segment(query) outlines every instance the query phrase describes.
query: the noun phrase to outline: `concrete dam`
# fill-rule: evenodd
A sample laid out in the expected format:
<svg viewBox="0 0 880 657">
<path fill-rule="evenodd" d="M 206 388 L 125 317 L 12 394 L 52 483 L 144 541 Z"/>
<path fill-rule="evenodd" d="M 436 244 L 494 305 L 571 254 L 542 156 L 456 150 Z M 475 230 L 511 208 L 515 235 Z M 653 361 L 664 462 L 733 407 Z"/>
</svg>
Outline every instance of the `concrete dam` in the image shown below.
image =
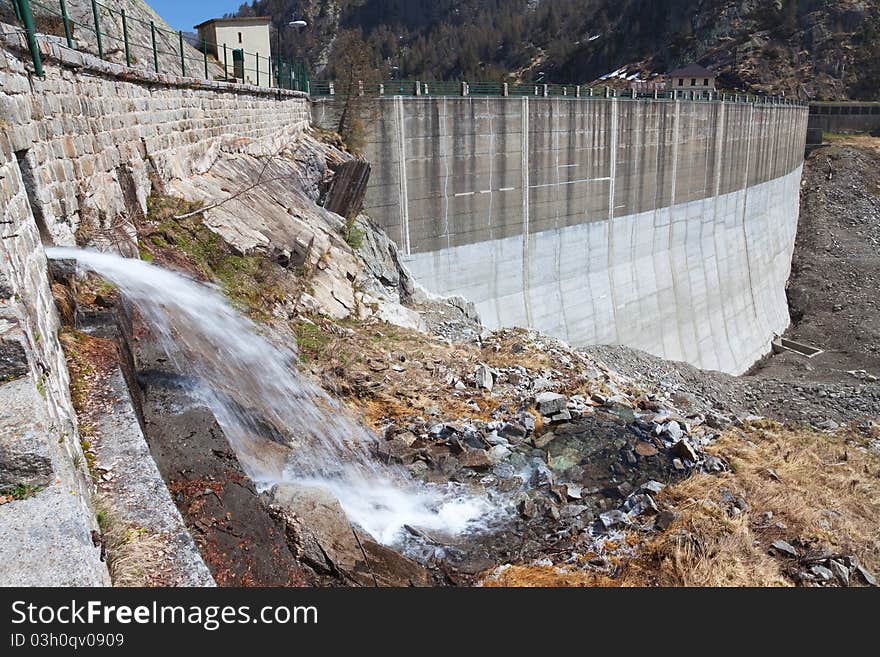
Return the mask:
<svg viewBox="0 0 880 657">
<path fill-rule="evenodd" d="M 622 344 L 703 368 L 741 374 L 770 350 L 770 341 L 789 326 L 786 289 L 797 227 L 800 183 L 809 109 L 802 105 L 660 99 L 497 97 L 396 97 L 379 98 L 364 153 L 374 167 L 364 211 L 396 241 L 414 277 L 431 293 L 462 296 L 474 302 L 486 327 L 530 326 L 576 345 Z M 332 128 L 338 99 L 313 101 L 313 123 Z"/>
</svg>

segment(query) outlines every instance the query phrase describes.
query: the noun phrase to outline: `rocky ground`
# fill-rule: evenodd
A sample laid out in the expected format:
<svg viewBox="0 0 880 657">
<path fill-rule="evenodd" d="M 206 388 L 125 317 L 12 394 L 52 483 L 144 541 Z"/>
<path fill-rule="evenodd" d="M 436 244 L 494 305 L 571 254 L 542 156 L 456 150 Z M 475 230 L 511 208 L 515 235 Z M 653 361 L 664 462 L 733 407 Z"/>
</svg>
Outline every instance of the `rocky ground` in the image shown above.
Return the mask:
<svg viewBox="0 0 880 657">
<path fill-rule="evenodd" d="M 517 520 L 455 564 L 457 577 L 489 562 L 536 563 L 552 568 L 588 562 L 594 584 L 598 573 L 620 575 L 620 565 L 641 541 L 632 530 L 661 531 L 680 519 L 681 511 L 673 501 L 681 479 L 697 471 L 717 479 L 739 477 L 729 471 L 731 435 L 782 435 L 780 441 L 820 441 L 824 449 L 858 450 L 865 458 L 866 485 L 860 492 L 871 511 L 859 510 L 869 517 L 877 513 L 876 462 L 880 392 L 873 370 L 876 350 L 873 286 L 860 284 L 876 275 L 876 251 L 871 251 L 878 223 L 877 154 L 868 149 L 836 146 L 812 153 L 805 170 L 801 232 L 796 247 L 789 293 L 793 323 L 785 337 L 819 346 L 824 352 L 811 359 L 789 351 L 769 356 L 744 377 L 732 377 L 666 361 L 623 347 L 596 346 L 576 351 L 538 334 L 504 330 L 439 349 L 422 337 L 360 326 L 343 330 L 308 366 L 327 388 L 348 399 L 387 440 L 378 447 L 380 458 L 405 464 L 414 476 L 428 481 L 455 480 L 513 495 Z M 823 549 L 784 532 L 785 522 L 770 523 L 774 511 L 765 509 L 754 524 L 769 553 L 789 559 L 763 583 L 841 583 L 840 578 L 823 579 L 828 568 L 856 568 L 852 553 L 836 565 L 822 562 Z M 751 504 L 724 488 L 713 490 L 726 517 L 750 514 Z M 799 546 L 788 553 L 771 544 L 787 538 Z M 865 556 L 872 563 L 878 552 L 875 538 Z M 762 426 L 764 416 L 787 424 Z M 797 569 L 798 559 L 808 559 L 804 569 Z M 805 428 L 790 432 L 785 425 Z"/>
<path fill-rule="evenodd" d="M 528 330 L 483 331 L 467 302 L 427 298 L 400 267 L 393 244 L 360 217 L 358 236 L 333 214 L 312 209 L 331 172 L 327 163 L 350 157 L 311 134 L 272 157 L 270 180 L 296 180 L 296 185 L 277 184 L 255 220 L 244 193 L 209 211 L 200 211 L 206 199 L 224 192 L 223 171 L 258 177 L 266 164 L 240 150 L 223 155 L 207 176 L 170 183 L 137 227 L 141 257 L 219 284 L 233 301 L 278 340 L 297 340 L 301 369 L 375 431 L 374 459 L 404 468 L 413 479 L 436 485 L 454 484 L 467 494 L 490 501 L 497 511 L 480 531 L 455 537 L 409 525 L 395 552 L 349 524 L 333 497 L 284 485 L 261 495 L 245 477 L 210 414 L 194 418 L 171 411 L 183 405 L 173 384 L 186 373 L 147 376 L 166 367 L 137 329 L 126 339 L 137 370 L 135 395 L 149 448 L 217 584 L 485 585 L 865 585 L 880 568 L 880 514 L 877 391 L 871 291 L 858 284 L 878 272 L 864 245 L 875 237 L 877 222 L 876 154 L 843 146 L 813 152 L 805 173 L 803 222 L 790 284 L 794 322 L 789 337 L 816 344 L 826 352 L 810 360 L 790 352 L 771 357 L 740 379 L 700 370 L 621 347 L 575 348 Z M 113 293 L 81 294 L 57 291 L 60 305 L 73 301 L 79 314 L 106 311 L 119 304 Z"/>
</svg>

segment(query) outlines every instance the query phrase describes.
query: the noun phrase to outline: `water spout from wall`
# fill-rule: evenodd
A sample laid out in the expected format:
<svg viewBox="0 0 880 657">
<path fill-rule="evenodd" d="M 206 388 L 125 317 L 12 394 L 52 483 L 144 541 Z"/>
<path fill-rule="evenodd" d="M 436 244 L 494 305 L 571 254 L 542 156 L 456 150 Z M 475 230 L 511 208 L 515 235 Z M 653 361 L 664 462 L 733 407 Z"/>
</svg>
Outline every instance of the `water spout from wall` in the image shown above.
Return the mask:
<svg viewBox="0 0 880 657">
<path fill-rule="evenodd" d="M 48 258 L 76 260 L 80 265 L 113 283 L 138 312 L 177 372 L 190 381 L 191 392 L 211 409 L 248 475 L 263 489 L 290 480 L 326 487 L 335 495 L 350 518 L 381 543 L 393 544 L 402 538 L 404 524 L 456 535 L 476 529 L 486 518 L 488 502 L 469 496 L 454 484 L 442 488 L 417 485 L 400 470 L 372 459 L 369 448 L 376 438 L 348 415 L 347 409 L 298 372 L 296 348 L 276 346 L 261 334 L 260 327 L 234 310 L 216 289 L 146 262 L 105 253 L 71 248 L 48 248 Z"/>
</svg>

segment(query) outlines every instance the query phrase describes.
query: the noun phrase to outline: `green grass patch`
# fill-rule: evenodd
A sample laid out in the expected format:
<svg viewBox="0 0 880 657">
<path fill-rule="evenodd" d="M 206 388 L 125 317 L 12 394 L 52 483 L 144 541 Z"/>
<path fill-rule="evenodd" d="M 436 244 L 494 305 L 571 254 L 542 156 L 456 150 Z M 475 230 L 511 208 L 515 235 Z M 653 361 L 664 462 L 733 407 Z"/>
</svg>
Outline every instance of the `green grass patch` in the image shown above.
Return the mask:
<svg viewBox="0 0 880 657">
<path fill-rule="evenodd" d="M 282 284 L 283 277 L 279 267 L 261 255 L 243 255 L 235 253 L 222 237 L 204 225 L 201 213 L 181 219 L 175 218 L 196 210 L 201 206 L 175 197 L 153 195 L 148 200 L 147 226 L 141 241 L 142 259 L 178 262 L 181 255 L 194 273 L 204 278 L 218 282 L 227 296 L 252 317 L 265 320 L 274 306 L 286 299 L 287 291 Z"/>
<path fill-rule="evenodd" d="M 42 487 L 29 485 L 30 484 L 17 484 L 17 485 L 0 490 L 0 497 L 7 497 L 18 501 L 27 499 L 35 495 L 42 490 Z"/>
<path fill-rule="evenodd" d="M 313 361 L 319 361 L 328 356 L 328 350 L 331 339 L 331 335 L 323 330 L 319 325 L 313 323 L 302 321 L 292 322 L 292 327 L 297 338 L 300 359 L 304 362 Z"/>
</svg>

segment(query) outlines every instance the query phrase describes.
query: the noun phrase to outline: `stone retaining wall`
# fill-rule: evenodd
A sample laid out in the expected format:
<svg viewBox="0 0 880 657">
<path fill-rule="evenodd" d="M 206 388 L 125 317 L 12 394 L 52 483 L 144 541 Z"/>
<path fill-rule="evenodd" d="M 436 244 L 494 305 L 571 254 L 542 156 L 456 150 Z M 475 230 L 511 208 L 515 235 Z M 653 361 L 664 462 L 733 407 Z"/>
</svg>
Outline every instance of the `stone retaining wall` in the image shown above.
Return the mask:
<svg viewBox="0 0 880 657">
<path fill-rule="evenodd" d="M 112 238 L 123 253 L 134 248 L 132 218 L 142 212 L 154 184 L 208 170 L 221 147 L 257 153 L 275 152 L 309 124 L 308 99 L 304 94 L 137 71 L 65 48 L 53 37 L 40 38 L 45 77 L 35 77 L 22 33 L 0 23 L 0 209 L 0 341 L 22 344 L 35 388 L 33 414 L 43 419 L 41 458 L 53 462 L 53 484 L 26 503 L 32 506 L 53 505 L 56 494 L 75 494 L 78 505 L 54 506 L 56 527 L 68 527 L 67 535 L 78 537 L 74 548 L 67 550 L 70 570 L 63 565 L 65 554 L 54 554 L 56 561 L 28 583 L 89 585 L 108 581 L 106 567 L 98 559 L 82 561 L 91 530 L 96 527 L 91 509 L 91 492 L 69 392 L 69 376 L 58 336 L 61 325 L 50 286 L 43 244 L 74 245 L 79 227 L 95 241 Z M 8 427 L 0 416 L 0 457 L 26 449 L 12 417 Z M 0 526 L 18 527 L 13 507 L 16 503 L 5 505 Z M 39 545 L 40 536 L 28 537 L 28 549 L 66 550 Z M 64 570 L 79 574 L 65 580 Z M 44 539 L 55 541 L 48 527 Z M 9 581 L 18 581 L 10 571 Z"/>
</svg>

